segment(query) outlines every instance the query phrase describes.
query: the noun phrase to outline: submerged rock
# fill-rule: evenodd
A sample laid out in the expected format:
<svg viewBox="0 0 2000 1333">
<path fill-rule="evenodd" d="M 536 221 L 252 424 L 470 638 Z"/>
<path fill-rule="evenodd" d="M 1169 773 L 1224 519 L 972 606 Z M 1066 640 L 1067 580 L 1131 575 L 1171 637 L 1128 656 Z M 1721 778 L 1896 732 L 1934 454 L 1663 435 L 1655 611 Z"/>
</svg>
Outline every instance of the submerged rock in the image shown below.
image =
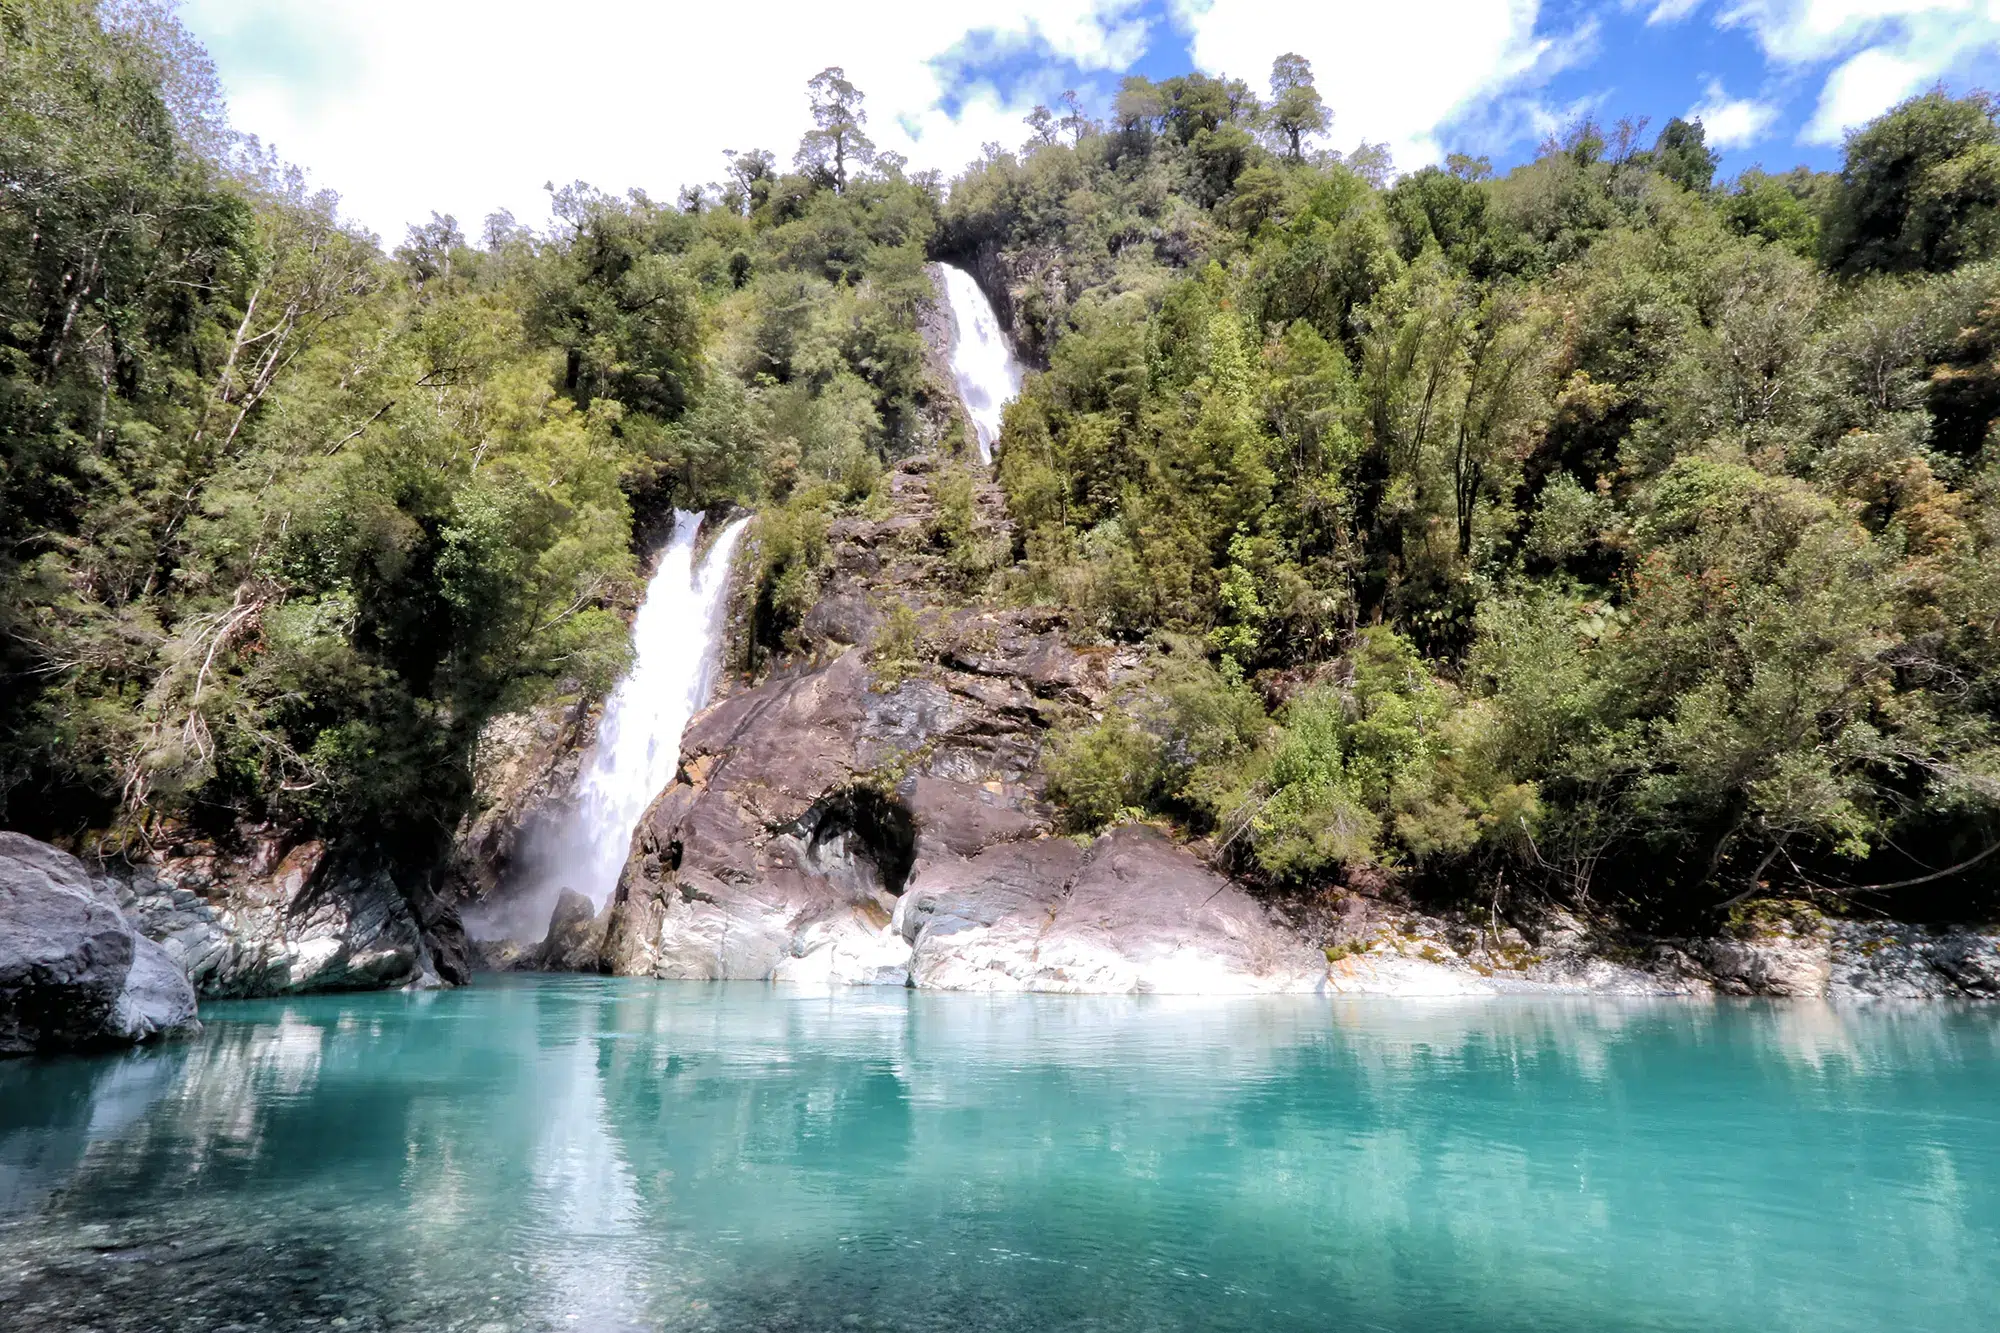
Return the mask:
<svg viewBox="0 0 2000 1333">
<path fill-rule="evenodd" d="M 189 981 L 162 948 L 140 934 L 119 910 L 111 889 L 73 856 L 18 833 L 0 833 L 0 1055 L 129 1044 L 196 1028 L 196 998 Z"/>
</svg>

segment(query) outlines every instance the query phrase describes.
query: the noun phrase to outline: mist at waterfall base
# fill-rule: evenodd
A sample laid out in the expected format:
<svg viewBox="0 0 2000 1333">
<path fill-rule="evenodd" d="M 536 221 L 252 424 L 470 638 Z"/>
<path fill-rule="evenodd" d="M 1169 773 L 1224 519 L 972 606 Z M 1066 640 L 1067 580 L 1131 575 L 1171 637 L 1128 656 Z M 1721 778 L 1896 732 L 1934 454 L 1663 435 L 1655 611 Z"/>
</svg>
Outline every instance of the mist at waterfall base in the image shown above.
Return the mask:
<svg viewBox="0 0 2000 1333">
<path fill-rule="evenodd" d="M 1992 1333 L 2000 1306 L 2000 1012 L 1990 1007 L 1516 997 L 1454 1001 L 953 995 L 598 978 L 489 976 L 460 991 L 210 1003 L 199 1037 L 129 1054 L 0 1063 L 0 1328 L 169 1333 L 318 1328 L 353 1333 L 584 1330 L 960 1333 L 1320 1333 Z"/>
<path fill-rule="evenodd" d="M 534 941 L 544 937 L 555 904 L 565 887 L 583 894 L 599 909 L 610 899 L 627 856 L 632 834 L 646 808 L 674 777 L 684 728 L 710 694 L 718 662 L 731 560 L 748 518 L 735 519 L 718 534 L 697 566 L 694 559 L 704 515 L 677 510 L 672 537 L 661 554 L 633 623 L 634 660 L 629 672 L 607 700 L 572 803 L 552 819 L 536 822 L 524 831 L 518 867 L 490 901 L 466 909 L 463 921 L 474 938 Z"/>
<path fill-rule="evenodd" d="M 951 368 L 959 395 L 972 421 L 982 462 L 989 463 L 1000 432 L 1004 407 L 1020 391 L 1022 375 L 993 307 L 971 274 L 952 265 L 941 265 L 952 324 Z"/>
</svg>

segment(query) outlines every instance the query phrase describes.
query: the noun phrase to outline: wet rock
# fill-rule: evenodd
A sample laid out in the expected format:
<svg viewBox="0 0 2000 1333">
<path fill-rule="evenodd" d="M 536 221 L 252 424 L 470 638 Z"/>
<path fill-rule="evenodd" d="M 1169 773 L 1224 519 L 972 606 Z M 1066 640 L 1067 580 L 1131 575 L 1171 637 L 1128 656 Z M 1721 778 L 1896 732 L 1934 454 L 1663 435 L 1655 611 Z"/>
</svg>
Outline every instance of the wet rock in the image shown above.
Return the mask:
<svg viewBox="0 0 2000 1333">
<path fill-rule="evenodd" d="M 136 931 L 118 908 L 115 891 L 71 855 L 20 834 L 0 832 L 0 1055 L 130 1044 L 196 1027 L 196 996 L 187 979 L 162 949 Z"/>
<path fill-rule="evenodd" d="M 927 866 L 898 909 L 898 929 L 913 946 L 911 984 L 926 988 L 1054 992 L 1216 994 L 1320 990 L 1325 980 L 1324 960 L 1248 895 L 1150 827 L 1133 825 L 1104 834 L 1085 852 L 1063 838 L 994 846 L 974 856 Z"/>
<path fill-rule="evenodd" d="M 1154 829 L 1136 825 L 1117 829 L 1097 839 L 1038 951 L 1045 988 L 1089 992 L 1227 993 L 1319 990 L 1325 978 L 1325 960 L 1279 924 L 1240 887 L 1218 875 Z"/>
<path fill-rule="evenodd" d="M 774 679 L 725 699 L 696 718 L 683 741 L 681 775 L 644 816 L 612 908 L 605 963 L 614 972 L 672 977 L 881 982 L 905 980 L 909 948 L 888 926 L 915 865 L 1048 831 L 1035 789 L 1025 784 L 1038 744 L 1032 719 L 1019 710 L 1025 691 L 994 690 L 990 682 L 943 672 L 876 690 L 863 653 L 850 650 L 823 667 Z"/>
<path fill-rule="evenodd" d="M 570 698 L 539 708 L 494 717 L 482 730 L 474 757 L 475 808 L 462 822 L 454 837 L 448 871 L 454 895 L 474 902 L 492 892 L 517 863 L 526 831 L 539 821 L 553 816 L 575 790 L 580 764 L 594 734 L 596 714 Z"/>
<path fill-rule="evenodd" d="M 513 939 L 474 939 L 468 941 L 468 960 L 471 970 L 477 972 L 503 972 L 533 969 L 540 946 Z"/>
<path fill-rule="evenodd" d="M 540 970 L 558 972 L 595 972 L 600 969 L 605 935 L 609 924 L 609 911 L 600 914 L 588 897 L 573 890 L 563 889 L 553 910 L 544 942 L 534 951 L 533 966 Z"/>
<path fill-rule="evenodd" d="M 909 980 L 919 988 L 979 991 L 1022 991 L 1035 989 L 1042 974 L 1039 944 L 1059 913 L 1072 881 L 1084 864 L 1085 851 L 1065 838 L 1045 838 L 1033 841 L 1005 843 L 975 850 L 969 858 L 951 854 L 923 866 L 899 905 L 895 920 L 896 932 L 910 944 Z"/>
</svg>

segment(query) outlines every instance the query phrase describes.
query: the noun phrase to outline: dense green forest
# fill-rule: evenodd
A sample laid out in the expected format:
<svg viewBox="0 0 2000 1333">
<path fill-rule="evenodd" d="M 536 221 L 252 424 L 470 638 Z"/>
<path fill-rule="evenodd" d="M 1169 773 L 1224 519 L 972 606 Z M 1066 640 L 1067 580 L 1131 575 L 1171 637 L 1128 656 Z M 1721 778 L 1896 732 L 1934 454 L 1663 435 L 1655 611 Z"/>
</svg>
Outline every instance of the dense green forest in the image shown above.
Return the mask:
<svg viewBox="0 0 2000 1333">
<path fill-rule="evenodd" d="M 803 552 L 774 557 L 773 581 L 801 597 L 815 511 L 868 494 L 885 458 L 910 451 L 923 391 L 917 314 L 939 189 L 874 158 L 856 121 L 860 96 L 834 71 L 808 89 L 815 120 L 789 173 L 766 151 L 735 155 L 727 184 L 670 203 L 572 185 L 551 191 L 552 223 L 540 233 L 496 215 L 475 244 L 451 217 L 435 217 L 388 253 L 280 164 L 227 132 L 207 60 L 162 11 L 67 0 L 0 6 L 0 799 L 0 824 L 53 836 L 106 827 L 139 837 L 163 817 L 226 830 L 247 818 L 363 841 L 402 858 L 433 856 L 468 805 L 472 746 L 489 716 L 563 692 L 602 692 L 624 666 L 638 546 L 674 505 L 783 502 Z"/>
<path fill-rule="evenodd" d="M 1157 673 L 1049 755 L 1051 789 L 1079 831 L 1133 815 L 1173 819 L 1248 877 L 1289 885 L 1384 874 L 1443 893 L 1533 892 L 1618 905 L 1640 920 L 1691 919 L 1764 894 L 1955 915 L 1993 911 L 2000 801 L 2000 103 L 1934 90 L 1851 135 L 1841 172 L 1716 176 L 1699 124 L 1580 123 L 1504 176 L 1477 158 L 1394 176 L 1379 150 L 1327 151 L 1329 119 L 1303 59 L 1277 59 L 1266 97 L 1235 79 L 1129 79 L 1101 120 L 1074 97 L 948 183 L 872 146 L 861 92 L 830 68 L 805 89 L 806 131 L 787 170 L 772 151 L 730 153 L 724 179 L 665 200 L 553 188 L 547 227 L 435 217 L 388 250 L 226 124 L 204 56 L 159 10 L 78 0 L 7 0 L 0 21 L 0 824 L 49 835 L 260 819 L 432 856 L 468 805 L 474 741 L 495 712 L 607 686 L 622 667 L 637 558 L 670 507 L 741 503 L 761 510 L 757 637 L 781 646 L 816 592 L 832 513 L 875 503 L 883 466 L 921 446 L 929 401 L 918 322 L 932 258 L 972 267 L 1022 333 L 1031 376 L 1003 431 L 996 469 L 1015 523 L 1012 558 L 964 560 L 965 592 L 1061 609 L 1074 638 L 1154 643 Z"/>
<path fill-rule="evenodd" d="M 2000 102 L 1932 91 L 1851 135 L 1839 174 L 1748 172 L 1723 186 L 1699 124 L 1581 123 L 1505 177 L 1464 156 L 1387 181 L 1367 147 L 1343 161 L 1302 151 L 1327 120 L 1304 61 L 1284 57 L 1265 106 L 1242 84 L 1203 77 L 1127 82 L 1107 123 L 989 158 L 951 189 L 940 245 L 1001 256 L 1022 293 L 1017 313 L 1048 363 L 1009 416 L 998 468 L 1023 535 L 1017 593 L 1059 602 L 1106 636 L 1159 636 L 1170 651 L 1158 683 L 1058 750 L 1051 773 L 1078 824 L 1148 809 L 1212 831 L 1240 869 L 1284 881 L 1387 868 L 1486 900 L 1509 884 L 1683 919 L 1762 895 L 1813 892 L 1879 906 L 1890 882 L 1916 910 L 1989 911 L 1998 860 L 1930 879 L 2000 841 L 2000 549 Z"/>
</svg>

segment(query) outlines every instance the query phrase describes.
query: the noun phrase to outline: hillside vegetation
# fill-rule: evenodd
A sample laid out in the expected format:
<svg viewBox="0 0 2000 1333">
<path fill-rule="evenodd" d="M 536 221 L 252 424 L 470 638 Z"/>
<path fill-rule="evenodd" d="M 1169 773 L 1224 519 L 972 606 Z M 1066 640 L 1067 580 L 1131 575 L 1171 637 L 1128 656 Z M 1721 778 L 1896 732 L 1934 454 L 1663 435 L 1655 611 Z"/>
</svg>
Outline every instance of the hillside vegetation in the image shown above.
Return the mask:
<svg viewBox="0 0 2000 1333">
<path fill-rule="evenodd" d="M 1516 887 L 1683 919 L 1763 894 L 1823 896 L 1910 911 L 1990 912 L 2000 768 L 1994 728 L 2000 700 L 2000 128 L 1993 99 L 1925 93 L 1850 136 L 1839 175 L 1750 173 L 1720 185 L 1699 125 L 1579 124 L 1505 177 L 1464 156 L 1387 181 L 1373 152 L 1310 155 L 1291 129 L 1325 125 L 1304 61 L 1283 58 L 1264 106 L 1239 82 L 1129 80 L 1109 121 L 991 156 L 952 187 L 940 243 L 1007 279 L 1018 325 L 1046 365 L 1009 415 L 998 469 L 1023 535 L 1014 593 L 1063 605 L 1096 634 L 1158 637 L 1169 650 L 1156 684 L 1059 749 L 1050 768 L 1078 826 L 1154 811 L 1212 834 L 1243 873 L 1300 883 L 1368 868 L 1486 900 Z"/>
<path fill-rule="evenodd" d="M 267 821 L 433 859 L 471 800 L 471 749 L 495 712 L 605 689 L 623 666 L 637 555 L 672 506 L 759 507 L 756 639 L 783 649 L 815 596 L 832 514 L 872 504 L 884 463 L 941 441 L 918 323 L 934 258 L 973 268 L 1038 368 L 1007 417 L 997 466 L 1016 530 L 1011 554 L 963 561 L 967 594 L 1059 608 L 1074 638 L 1156 643 L 1152 678 L 1047 756 L 1051 791 L 1079 832 L 1133 816 L 1172 820 L 1248 879 L 1305 886 L 1370 875 L 1482 901 L 1521 891 L 1614 905 L 1638 920 L 1692 919 L 1764 894 L 1958 917 L 1993 912 L 2000 828 L 2000 106 L 1984 95 L 1923 94 L 1850 136 L 1841 172 L 1716 176 L 1699 124 L 1579 123 L 1504 176 L 1475 158 L 1396 175 L 1376 148 L 1336 154 L 1307 62 L 1281 56 L 1265 96 L 1236 79 L 1129 80 L 1101 120 L 1073 98 L 948 183 L 873 148 L 862 94 L 831 68 L 805 90 L 810 123 L 795 155 L 732 153 L 724 180 L 664 200 L 555 188 L 547 228 L 436 217 L 387 248 L 225 123 L 204 56 L 147 5 L 25 0 L 0 8 L 0 823 L 44 836 Z"/>
</svg>

